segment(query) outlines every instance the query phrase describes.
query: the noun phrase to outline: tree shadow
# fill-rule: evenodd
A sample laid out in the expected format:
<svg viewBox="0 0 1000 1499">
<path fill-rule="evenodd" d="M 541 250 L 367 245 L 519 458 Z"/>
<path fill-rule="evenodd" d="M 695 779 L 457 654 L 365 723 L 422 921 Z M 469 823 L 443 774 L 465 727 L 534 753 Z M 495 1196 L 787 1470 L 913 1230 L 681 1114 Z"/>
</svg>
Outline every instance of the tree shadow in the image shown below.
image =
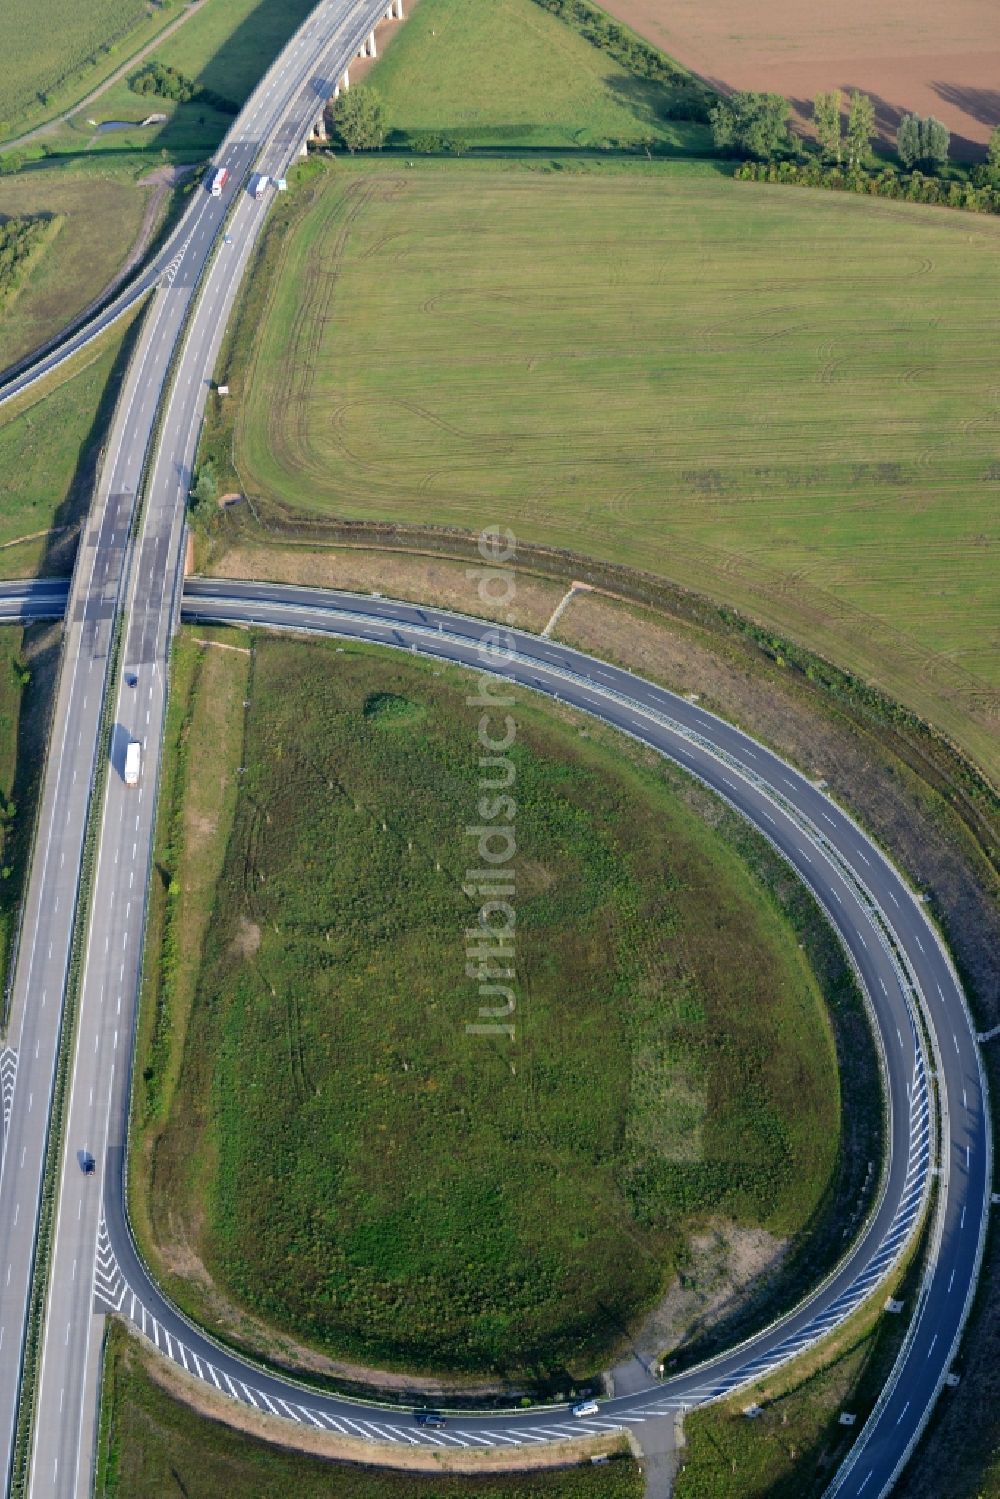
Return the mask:
<svg viewBox="0 0 1000 1499">
<path fill-rule="evenodd" d="M 855 91 L 868 94 L 875 108 L 875 122 L 877 132 L 884 142 L 894 148 L 897 128 L 903 115 L 911 112 L 907 107 L 892 104 L 877 94 L 852 84 L 842 84 L 845 94 Z M 985 149 L 981 143 L 951 131 L 950 158 L 959 161 L 977 160 L 985 154 Z M 935 87 L 943 99 L 939 86 Z M 988 93 L 992 91 L 978 91 Z"/>
<path fill-rule="evenodd" d="M 934 81 L 931 86 L 941 99 L 959 109 L 973 120 L 992 128 L 1000 125 L 1000 89 L 982 89 Z"/>
<path fill-rule="evenodd" d="M 12 826 L 7 829 L 3 841 L 4 876 L 0 880 L 0 915 L 9 935 L 4 957 L 6 962 L 5 987 L 0 1012 L 6 1021 L 13 971 L 18 913 L 24 899 L 38 796 L 61 655 L 62 633 L 59 623 L 45 622 L 25 626 L 21 635 L 20 658 L 31 674 L 23 690 L 19 708 L 10 800 L 13 804 Z"/>
<path fill-rule="evenodd" d="M 606 89 L 632 116 L 645 129 L 659 129 L 669 123 L 700 124 L 681 112 L 691 101 L 689 95 L 658 82 L 628 75 L 606 76 L 602 81 Z"/>
</svg>

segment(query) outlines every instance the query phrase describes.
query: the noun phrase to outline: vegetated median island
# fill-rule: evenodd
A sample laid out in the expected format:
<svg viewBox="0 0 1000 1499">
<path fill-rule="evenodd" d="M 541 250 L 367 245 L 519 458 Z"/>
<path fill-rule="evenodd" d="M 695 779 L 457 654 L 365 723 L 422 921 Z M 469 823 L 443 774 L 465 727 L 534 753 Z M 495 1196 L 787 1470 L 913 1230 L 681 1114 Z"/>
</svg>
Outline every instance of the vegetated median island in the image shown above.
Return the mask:
<svg viewBox="0 0 1000 1499">
<path fill-rule="evenodd" d="M 357 1364 L 535 1380 L 559 1391 L 595 1369 L 688 1261 L 689 1237 L 715 1223 L 742 1225 L 772 1245 L 821 1229 L 818 1272 L 854 1228 L 879 1127 L 873 1048 L 861 1021 L 853 1067 L 869 1093 L 842 1122 L 834 1038 L 811 958 L 818 954 L 816 916 L 797 906 L 802 887 L 744 843 L 713 802 L 657 757 L 518 693 L 516 771 L 518 1005 L 515 1041 L 469 1033 L 482 1001 L 467 971 L 467 933 L 480 903 L 463 889 L 477 852 L 465 829 L 480 822 L 477 722 L 469 677 L 372 650 L 259 638 L 224 633 L 213 648 L 184 638 L 177 651 L 156 866 L 160 892 L 153 907 L 136 1070 L 130 1208 L 146 1253 L 184 1307 L 242 1341 L 295 1360 L 294 1342 Z M 848 1005 L 840 950 L 819 922 L 834 1009 Z"/>
<path fill-rule="evenodd" d="M 460 529 L 473 534 L 499 513 L 520 538 L 657 574 L 740 609 L 883 689 L 951 737 L 995 776 L 1000 768 L 995 730 L 1000 668 L 990 635 L 1000 621 L 995 550 L 1000 482 L 991 365 L 985 352 L 999 329 L 1000 223 L 984 217 L 701 177 L 645 161 L 572 173 L 459 161 L 411 167 L 341 161 L 316 174 L 276 212 L 222 376 L 234 395 L 214 413 L 208 435 L 224 487 L 246 492 L 265 521 L 302 520 L 302 532 L 320 536 L 324 521 L 343 518 Z"/>
<path fill-rule="evenodd" d="M 0 975 L 4 984 L 9 976 L 29 856 L 59 653 L 59 626 L 46 624 L 24 627 L 7 625 L 0 629 Z M 0 1026 L 5 1022 L 5 1002 L 0 1000 Z"/>
</svg>

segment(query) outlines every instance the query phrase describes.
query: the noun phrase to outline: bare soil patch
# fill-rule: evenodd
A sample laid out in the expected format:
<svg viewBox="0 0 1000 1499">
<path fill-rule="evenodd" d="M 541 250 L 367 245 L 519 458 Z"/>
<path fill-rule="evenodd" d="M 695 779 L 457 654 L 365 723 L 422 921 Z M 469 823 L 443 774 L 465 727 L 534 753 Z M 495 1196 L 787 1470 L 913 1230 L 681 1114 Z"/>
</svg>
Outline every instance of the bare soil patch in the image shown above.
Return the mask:
<svg viewBox="0 0 1000 1499">
<path fill-rule="evenodd" d="M 261 937 L 261 931 L 258 924 L 241 915 L 239 929 L 231 945 L 233 955 L 245 959 L 254 956 L 260 947 Z"/>
<path fill-rule="evenodd" d="M 775 1270 L 784 1256 L 786 1243 L 763 1230 L 742 1227 L 726 1221 L 709 1226 L 690 1241 L 690 1265 L 638 1328 L 630 1341 L 633 1353 L 647 1366 L 664 1352 L 693 1337 L 744 1300 L 752 1284 Z"/>
<path fill-rule="evenodd" d="M 951 129 L 955 157 L 980 156 L 992 128 L 1000 122 L 1000 32 L 994 0 L 956 0 L 945 8 L 926 0 L 843 0 L 835 7 L 819 7 L 811 0 L 716 0 L 709 6 L 701 0 L 603 0 L 604 8 L 699 75 L 722 89 L 764 89 L 782 92 L 796 104 L 800 119 L 807 111 L 807 102 L 822 88 L 860 89 L 876 99 L 880 132 L 891 140 L 901 114 L 910 111 L 939 117 Z"/>
<path fill-rule="evenodd" d="M 202 570 L 221 577 L 337 588 L 366 593 L 376 592 L 490 618 L 502 617 L 519 627 L 541 631 L 567 590 L 561 584 L 519 575 L 514 600 L 499 611 L 480 598 L 474 569 L 440 559 L 387 552 L 288 546 L 264 548 L 238 545 L 218 550 Z"/>
</svg>

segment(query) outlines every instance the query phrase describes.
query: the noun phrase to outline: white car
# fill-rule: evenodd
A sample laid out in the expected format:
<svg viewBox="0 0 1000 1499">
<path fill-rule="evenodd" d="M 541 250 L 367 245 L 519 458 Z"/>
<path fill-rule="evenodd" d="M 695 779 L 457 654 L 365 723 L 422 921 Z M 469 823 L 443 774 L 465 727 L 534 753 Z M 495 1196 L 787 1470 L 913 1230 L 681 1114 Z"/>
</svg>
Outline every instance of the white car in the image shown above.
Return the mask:
<svg viewBox="0 0 1000 1499">
<path fill-rule="evenodd" d="M 587 1400 L 576 1404 L 572 1406 L 572 1416 L 579 1418 L 589 1417 L 599 1414 L 599 1406 L 597 1402 L 593 1400 Z"/>
</svg>

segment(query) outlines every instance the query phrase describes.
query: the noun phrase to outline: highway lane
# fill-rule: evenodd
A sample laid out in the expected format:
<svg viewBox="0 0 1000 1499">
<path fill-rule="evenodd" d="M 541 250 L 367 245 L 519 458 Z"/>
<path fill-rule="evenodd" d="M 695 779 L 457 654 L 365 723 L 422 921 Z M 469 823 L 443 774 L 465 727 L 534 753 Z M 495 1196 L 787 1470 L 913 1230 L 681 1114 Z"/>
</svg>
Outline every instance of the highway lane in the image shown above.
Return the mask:
<svg viewBox="0 0 1000 1499">
<path fill-rule="evenodd" d="M 118 622 L 126 609 L 125 654 L 137 664 L 136 685 L 126 705 L 117 696 L 113 759 L 138 724 L 138 706 L 144 695 L 154 736 L 162 719 L 163 676 L 190 463 L 214 353 L 267 206 L 243 192 L 242 180 L 252 163 L 281 176 L 335 80 L 386 5 L 368 0 L 322 0 L 255 91 L 218 156 L 233 174 L 221 199 L 199 190 L 150 301 L 116 411 L 72 583 L 48 760 L 42 788 L 36 848 L 27 889 L 6 1041 L 0 1056 L 6 1123 L 0 1191 L 0 1462 L 9 1484 L 46 1145 L 85 838 L 107 692 L 121 692 L 110 663 Z M 42 1348 L 31 1480 L 32 1495 L 71 1494 L 88 1489 L 96 1413 L 97 1371 L 89 1296 L 90 1271 L 81 1283 L 81 1266 L 93 1262 L 110 1104 L 115 1081 L 116 1027 L 109 1021 L 113 982 L 134 984 L 142 941 L 134 913 L 145 909 L 145 870 L 140 900 L 115 909 L 110 826 L 121 813 L 114 762 L 104 798 L 94 901 L 84 972 Z M 138 541 L 134 538 L 138 494 L 182 332 L 204 275 L 206 287 L 179 360 Z M 82 1140 L 98 1159 L 97 1179 L 85 1178 L 78 1167 Z M 221 245 L 221 227 L 230 213 L 242 237 Z M 145 802 L 144 847 L 148 854 L 153 796 Z M 112 943 L 121 940 L 117 968 L 110 962 Z"/>
<path fill-rule="evenodd" d="M 886 1401 L 855 1444 L 856 1461 L 839 1481 L 838 1493 L 884 1493 L 924 1419 L 953 1355 L 978 1265 L 989 1190 L 990 1141 L 978 1052 L 956 976 L 924 911 L 892 866 L 842 809 L 780 758 L 704 710 L 626 672 L 541 638 L 511 632 L 512 656 L 489 658 L 481 639 L 495 628 L 471 619 L 389 601 L 276 586 L 192 581 L 185 587 L 185 617 L 315 631 L 395 646 L 471 667 L 492 669 L 598 716 L 676 759 L 751 818 L 796 867 L 840 930 L 879 1017 L 891 1098 L 891 1157 L 880 1207 L 828 1285 L 762 1336 L 704 1367 L 602 1408 L 601 1420 L 630 1420 L 721 1394 L 791 1354 L 841 1318 L 878 1280 L 906 1242 L 935 1159 L 944 1208 L 942 1230 L 903 1362 L 888 1389 Z M 373 1420 L 356 1402 L 302 1395 L 291 1383 L 253 1369 L 190 1327 L 160 1296 L 138 1261 L 125 1222 L 118 1163 L 108 1174 L 98 1298 L 132 1317 L 169 1356 L 250 1404 L 277 1405 L 319 1424 Z M 938 1160 L 922 1100 L 922 1060 L 910 1004 L 916 991 L 941 1040 L 935 1062 L 943 1108 L 944 1146 Z M 503 1417 L 461 1418 L 452 1440 L 531 1440 L 553 1422 L 551 1411 Z"/>
<path fill-rule="evenodd" d="M 10 1086 L 0 1184 L 0 1444 L 5 1480 L 12 1460 L 26 1315 L 33 1273 L 40 1193 L 75 913 L 83 856 L 85 824 L 96 760 L 106 679 L 141 460 L 134 455 L 130 435 L 137 412 L 155 413 L 157 392 L 133 389 L 115 413 L 91 519 L 81 538 L 65 623 L 63 655 L 56 692 L 33 859 L 26 892 L 5 1045 Z M 141 363 L 163 322 L 158 318 L 148 318 L 139 339 L 136 358 Z"/>
</svg>

